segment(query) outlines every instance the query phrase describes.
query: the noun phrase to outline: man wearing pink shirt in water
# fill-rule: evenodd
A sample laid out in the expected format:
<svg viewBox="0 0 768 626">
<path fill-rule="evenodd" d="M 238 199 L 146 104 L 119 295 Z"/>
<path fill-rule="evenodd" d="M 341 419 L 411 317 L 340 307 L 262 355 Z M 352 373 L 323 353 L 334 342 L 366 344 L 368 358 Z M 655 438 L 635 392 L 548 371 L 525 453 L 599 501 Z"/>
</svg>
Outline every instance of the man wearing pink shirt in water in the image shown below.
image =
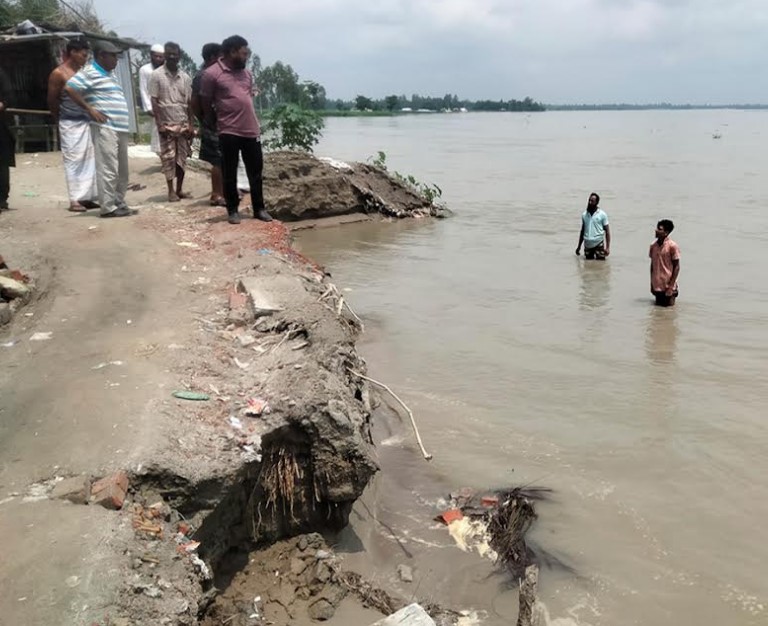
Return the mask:
<svg viewBox="0 0 768 626">
<path fill-rule="evenodd" d="M 650 268 L 651 292 L 655 297 L 657 306 L 670 307 L 674 305 L 679 292 L 677 281 L 680 269 L 680 250 L 678 245 L 668 237 L 674 229 L 673 221 L 664 219 L 658 222 L 655 233 L 656 241 L 650 245 L 649 256 L 651 263 Z"/>
</svg>

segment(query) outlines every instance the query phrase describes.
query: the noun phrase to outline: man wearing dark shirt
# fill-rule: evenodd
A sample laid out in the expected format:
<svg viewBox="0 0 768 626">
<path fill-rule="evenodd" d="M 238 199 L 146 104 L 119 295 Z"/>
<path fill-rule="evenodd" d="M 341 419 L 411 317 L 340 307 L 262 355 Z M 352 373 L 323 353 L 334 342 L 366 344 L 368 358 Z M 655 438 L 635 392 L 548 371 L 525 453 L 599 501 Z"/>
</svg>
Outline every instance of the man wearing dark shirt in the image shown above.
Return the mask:
<svg viewBox="0 0 768 626">
<path fill-rule="evenodd" d="M 12 86 L 6 74 L 0 68 L 0 211 L 9 209 L 8 200 L 10 189 L 10 172 L 9 168 L 15 166 L 15 142 L 10 129 L 7 111 L 12 97 Z"/>
<path fill-rule="evenodd" d="M 204 72 L 201 82 L 200 94 L 203 113 L 206 118 L 216 115 L 221 155 L 224 193 L 230 224 L 240 224 L 240 216 L 238 212 L 239 200 L 237 185 L 237 165 L 241 154 L 249 181 L 254 217 L 268 223 L 272 218 L 265 209 L 262 186 L 263 156 L 260 135 L 260 125 L 253 106 L 253 98 L 255 94 L 252 73 L 245 68 L 250 54 L 247 40 L 236 35 L 222 41 L 222 57 L 215 62 Z"/>
<path fill-rule="evenodd" d="M 223 194 L 223 187 L 221 167 L 221 156 L 215 114 L 212 119 L 206 118 L 203 113 L 200 92 L 202 77 L 205 70 L 218 61 L 221 54 L 221 45 L 217 43 L 206 43 L 202 49 L 202 55 L 204 62 L 204 67 L 194 76 L 192 84 L 192 106 L 193 112 L 200 125 L 200 134 L 201 140 L 199 158 L 211 165 L 211 193 L 210 202 L 211 206 L 226 206 Z"/>
</svg>

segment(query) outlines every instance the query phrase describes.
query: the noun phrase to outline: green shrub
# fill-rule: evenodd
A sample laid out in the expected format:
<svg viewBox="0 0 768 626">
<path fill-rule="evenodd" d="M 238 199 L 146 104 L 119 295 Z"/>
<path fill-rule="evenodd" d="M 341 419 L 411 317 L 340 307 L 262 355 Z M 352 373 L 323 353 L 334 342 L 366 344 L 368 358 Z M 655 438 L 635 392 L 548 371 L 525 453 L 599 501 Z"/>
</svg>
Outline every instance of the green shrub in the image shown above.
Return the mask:
<svg viewBox="0 0 768 626">
<path fill-rule="evenodd" d="M 297 150 L 311 153 L 321 137 L 324 124 L 323 118 L 314 111 L 304 109 L 294 104 L 281 104 L 270 110 L 265 116 L 264 132 L 265 131 L 264 145 L 267 150 Z"/>
</svg>

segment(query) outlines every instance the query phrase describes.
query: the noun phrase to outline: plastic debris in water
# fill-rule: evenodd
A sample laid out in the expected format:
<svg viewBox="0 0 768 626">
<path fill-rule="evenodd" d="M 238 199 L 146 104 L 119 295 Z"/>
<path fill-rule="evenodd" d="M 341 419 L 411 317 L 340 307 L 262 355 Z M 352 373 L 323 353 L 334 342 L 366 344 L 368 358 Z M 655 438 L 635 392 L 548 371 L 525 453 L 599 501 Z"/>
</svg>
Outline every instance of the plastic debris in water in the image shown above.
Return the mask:
<svg viewBox="0 0 768 626">
<path fill-rule="evenodd" d="M 180 399 L 192 401 L 206 401 L 210 400 L 210 396 L 207 394 L 199 392 L 187 391 L 176 391 L 172 393 L 173 397 Z"/>
</svg>

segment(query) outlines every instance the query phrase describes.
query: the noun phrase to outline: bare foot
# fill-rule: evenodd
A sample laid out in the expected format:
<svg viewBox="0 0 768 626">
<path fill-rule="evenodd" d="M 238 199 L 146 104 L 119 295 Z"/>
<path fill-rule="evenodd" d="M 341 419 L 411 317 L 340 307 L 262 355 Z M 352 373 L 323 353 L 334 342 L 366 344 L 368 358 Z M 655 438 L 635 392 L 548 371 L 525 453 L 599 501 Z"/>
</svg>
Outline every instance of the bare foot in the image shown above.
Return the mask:
<svg viewBox="0 0 768 626">
<path fill-rule="evenodd" d="M 180 200 L 179 196 L 175 193 L 169 193 L 168 197 L 168 201 L 173 203 L 174 202 L 179 202 Z"/>
<path fill-rule="evenodd" d="M 179 199 L 188 199 L 192 198 L 192 194 L 190 193 L 180 191 L 182 190 L 177 190 L 176 195 Z"/>
<path fill-rule="evenodd" d="M 224 198 L 221 196 L 212 196 L 210 200 L 210 206 L 217 206 L 221 207 L 226 206 L 226 202 Z"/>
<path fill-rule="evenodd" d="M 87 208 L 79 203 L 73 203 L 68 207 L 68 211 L 73 212 L 78 212 L 78 213 L 87 211 Z"/>
</svg>

